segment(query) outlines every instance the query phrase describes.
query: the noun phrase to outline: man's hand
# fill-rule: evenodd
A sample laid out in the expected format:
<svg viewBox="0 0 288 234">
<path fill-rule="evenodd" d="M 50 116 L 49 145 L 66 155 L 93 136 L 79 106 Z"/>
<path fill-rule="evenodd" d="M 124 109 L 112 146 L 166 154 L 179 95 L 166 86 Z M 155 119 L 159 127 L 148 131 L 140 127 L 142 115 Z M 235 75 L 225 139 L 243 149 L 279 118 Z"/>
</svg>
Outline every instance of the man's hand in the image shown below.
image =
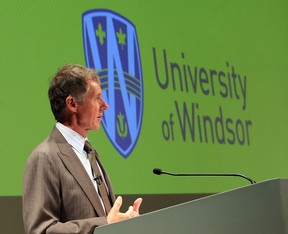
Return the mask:
<svg viewBox="0 0 288 234">
<path fill-rule="evenodd" d="M 108 224 L 119 221 L 134 217 L 139 216 L 139 209 L 142 202 L 142 198 L 139 198 L 135 200 L 133 206 L 130 206 L 126 212 L 121 214 L 120 209 L 122 205 L 122 198 L 120 195 L 116 200 L 107 217 L 107 220 Z"/>
</svg>

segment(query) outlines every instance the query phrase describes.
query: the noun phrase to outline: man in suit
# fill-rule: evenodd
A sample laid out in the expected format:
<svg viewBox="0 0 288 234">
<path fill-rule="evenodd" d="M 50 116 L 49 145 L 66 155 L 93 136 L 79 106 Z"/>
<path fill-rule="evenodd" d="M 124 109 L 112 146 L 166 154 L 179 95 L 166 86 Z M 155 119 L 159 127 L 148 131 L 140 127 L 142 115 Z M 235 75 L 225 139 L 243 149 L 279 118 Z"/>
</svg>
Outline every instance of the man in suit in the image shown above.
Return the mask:
<svg viewBox="0 0 288 234">
<path fill-rule="evenodd" d="M 139 208 L 143 199 L 137 199 L 127 212 L 121 214 L 122 197 L 115 198 L 110 180 L 94 148 L 89 151 L 85 150 L 88 130 L 99 130 L 104 110 L 108 108 L 107 102 L 103 101 L 99 78 L 95 70 L 72 64 L 65 66 L 59 70 L 51 81 L 48 94 L 52 111 L 57 122 L 50 135 L 39 145 L 33 151 L 28 159 L 23 178 L 23 217 L 26 234 L 39 234 L 46 233 L 53 234 L 93 233 L 94 228 L 100 225 L 107 224 L 134 217 L 139 215 Z M 96 173 L 91 160 L 95 160 L 97 169 L 101 180 L 99 184 L 95 180 Z M 101 194 L 100 183 L 104 188 L 105 195 Z M 92 151 L 93 157 L 89 156 Z"/>
</svg>

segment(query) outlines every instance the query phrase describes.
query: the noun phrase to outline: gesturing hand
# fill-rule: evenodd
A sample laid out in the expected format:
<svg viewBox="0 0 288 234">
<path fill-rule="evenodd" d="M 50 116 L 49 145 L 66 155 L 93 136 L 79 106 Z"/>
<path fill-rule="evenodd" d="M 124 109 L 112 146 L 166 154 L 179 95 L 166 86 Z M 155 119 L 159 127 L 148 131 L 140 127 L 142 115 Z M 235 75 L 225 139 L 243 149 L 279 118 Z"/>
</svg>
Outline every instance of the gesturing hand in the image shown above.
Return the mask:
<svg viewBox="0 0 288 234">
<path fill-rule="evenodd" d="M 122 205 L 122 198 L 120 195 L 116 200 L 107 217 L 107 220 L 108 224 L 119 221 L 134 217 L 139 216 L 139 209 L 142 202 L 142 198 L 139 198 L 135 200 L 133 206 L 130 206 L 126 212 L 121 214 L 120 209 Z"/>
</svg>

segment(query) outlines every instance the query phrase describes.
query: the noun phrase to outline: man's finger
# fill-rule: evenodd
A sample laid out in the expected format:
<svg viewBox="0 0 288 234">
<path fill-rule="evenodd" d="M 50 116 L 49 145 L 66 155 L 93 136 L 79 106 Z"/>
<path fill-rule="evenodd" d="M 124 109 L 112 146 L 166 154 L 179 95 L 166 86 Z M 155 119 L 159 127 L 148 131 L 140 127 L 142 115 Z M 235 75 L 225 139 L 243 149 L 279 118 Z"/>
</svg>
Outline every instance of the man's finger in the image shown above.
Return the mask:
<svg viewBox="0 0 288 234">
<path fill-rule="evenodd" d="M 134 210 L 133 206 L 129 206 L 128 211 L 125 213 L 130 217 L 132 217 L 134 211 L 132 210 Z"/>
<path fill-rule="evenodd" d="M 139 213 L 139 209 L 143 199 L 141 198 L 139 198 L 135 200 L 133 206 L 133 210 L 138 213 Z"/>
<path fill-rule="evenodd" d="M 112 212 L 119 212 L 122 205 L 122 197 L 120 196 L 118 196 L 112 208 L 110 209 L 114 211 Z"/>
</svg>

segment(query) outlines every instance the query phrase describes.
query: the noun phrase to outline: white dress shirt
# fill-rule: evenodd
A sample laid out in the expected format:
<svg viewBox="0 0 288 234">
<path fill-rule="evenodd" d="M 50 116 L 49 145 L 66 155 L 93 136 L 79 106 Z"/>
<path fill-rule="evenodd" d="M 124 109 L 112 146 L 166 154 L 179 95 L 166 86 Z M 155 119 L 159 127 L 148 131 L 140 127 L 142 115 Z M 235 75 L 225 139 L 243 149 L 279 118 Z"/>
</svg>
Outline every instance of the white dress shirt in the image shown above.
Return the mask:
<svg viewBox="0 0 288 234">
<path fill-rule="evenodd" d="M 81 135 L 69 128 L 58 122 L 57 121 L 56 126 L 56 127 L 71 146 L 77 156 L 81 162 L 86 171 L 94 186 L 97 193 L 98 195 L 98 189 L 96 181 L 94 180 L 95 176 L 93 174 L 88 156 L 85 150 L 84 149 L 84 145 L 87 138 L 83 138 Z M 104 204 L 100 196 L 99 197 L 101 202 L 104 210 L 105 210 Z M 101 169 L 98 164 L 98 161 L 97 164 L 101 173 L 103 178 L 104 178 Z M 105 185 L 107 190 L 107 186 L 105 180 L 104 181 Z"/>
</svg>

